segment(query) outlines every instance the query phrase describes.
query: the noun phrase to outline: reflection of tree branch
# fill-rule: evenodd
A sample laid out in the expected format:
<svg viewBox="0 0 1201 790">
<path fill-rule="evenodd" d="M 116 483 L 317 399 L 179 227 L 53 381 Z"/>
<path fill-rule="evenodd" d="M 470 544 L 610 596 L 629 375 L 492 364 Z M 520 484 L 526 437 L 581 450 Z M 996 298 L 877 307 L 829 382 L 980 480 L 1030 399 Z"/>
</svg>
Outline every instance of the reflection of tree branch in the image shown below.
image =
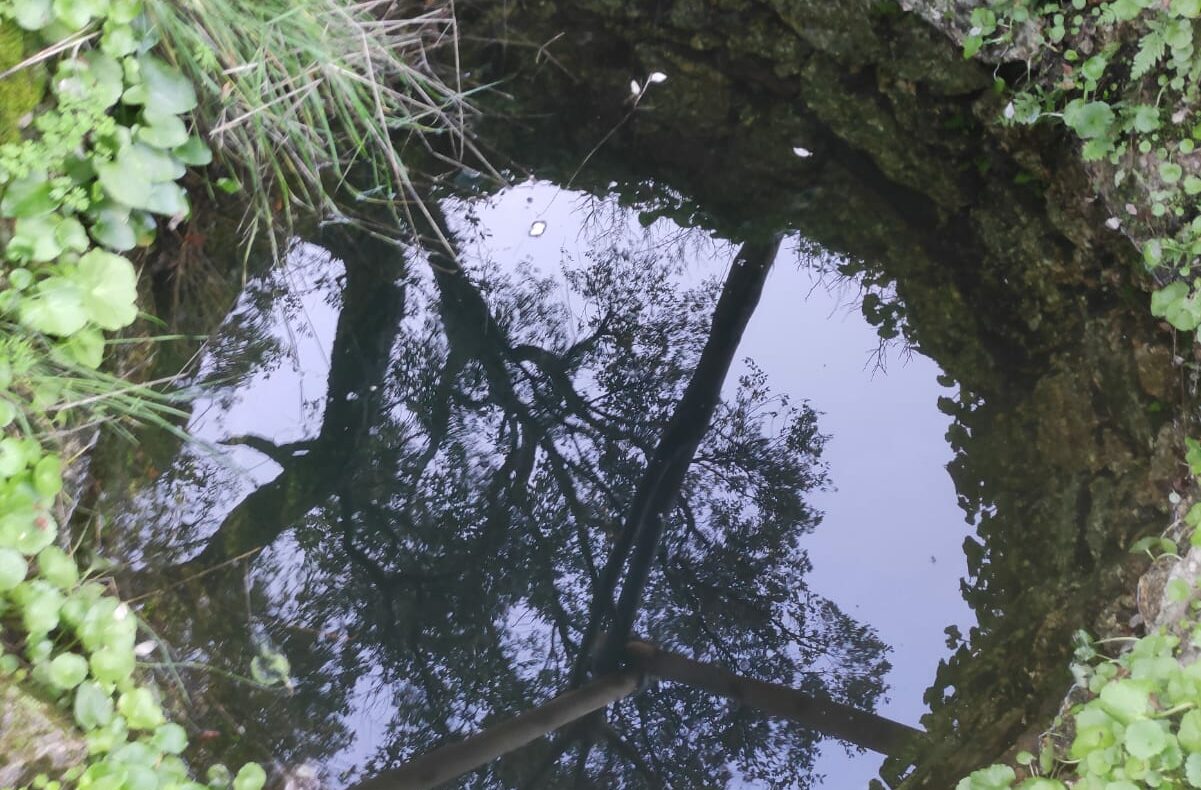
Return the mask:
<svg viewBox="0 0 1201 790">
<path fill-rule="evenodd" d="M 710 332 L 693 373 L 660 438 L 654 454 L 638 484 L 622 533 L 603 571 L 583 640 L 585 654 L 591 649 L 607 614 L 611 625 L 596 658 L 598 670 L 605 671 L 621 663 L 626 640 L 641 604 L 651 568 L 661 541 L 665 515 L 674 507 L 692 459 L 720 402 L 720 392 L 743 333 L 755 309 L 780 243 L 779 236 L 766 243 L 744 242 L 736 256 L 714 311 Z M 573 683 L 581 681 L 587 658 L 583 654 L 573 674 Z M 626 574 L 619 599 L 614 607 L 613 596 L 623 569 Z"/>
<path fill-rule="evenodd" d="M 356 529 L 353 518 L 353 507 L 348 485 L 337 494 L 340 506 L 340 522 L 343 548 L 352 561 L 364 570 L 374 583 L 377 590 L 377 596 L 382 602 L 387 614 L 387 627 L 394 625 L 397 621 L 393 602 L 391 581 L 387 573 L 361 549 L 355 544 L 354 537 Z"/>
<path fill-rule="evenodd" d="M 221 440 L 217 444 L 246 446 L 266 456 L 279 465 L 283 466 L 289 463 L 300 453 L 311 449 L 312 443 L 308 441 L 300 441 L 282 445 L 278 445 L 266 438 L 249 434 Z"/>
<path fill-rule="evenodd" d="M 608 722 L 602 722 L 599 726 L 599 730 L 605 741 L 634 766 L 637 771 L 647 780 L 649 787 L 664 788 L 671 786 L 664 778 L 649 765 L 637 748 L 624 739 Z"/>
</svg>

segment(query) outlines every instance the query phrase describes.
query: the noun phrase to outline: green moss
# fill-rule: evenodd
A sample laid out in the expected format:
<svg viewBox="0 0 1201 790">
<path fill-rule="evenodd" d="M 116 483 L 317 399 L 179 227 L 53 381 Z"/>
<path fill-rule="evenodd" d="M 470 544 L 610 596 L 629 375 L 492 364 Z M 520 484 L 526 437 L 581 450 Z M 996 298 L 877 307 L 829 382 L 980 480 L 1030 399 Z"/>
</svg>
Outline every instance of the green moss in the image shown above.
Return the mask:
<svg viewBox="0 0 1201 790">
<path fill-rule="evenodd" d="M 33 110 L 41 100 L 45 89 L 44 71 L 39 67 L 31 67 L 20 71 L 0 81 L 0 143 L 11 142 L 19 137 L 21 119 Z M 0 73 L 20 63 L 26 56 L 25 34 L 10 21 L 0 19 Z"/>
</svg>

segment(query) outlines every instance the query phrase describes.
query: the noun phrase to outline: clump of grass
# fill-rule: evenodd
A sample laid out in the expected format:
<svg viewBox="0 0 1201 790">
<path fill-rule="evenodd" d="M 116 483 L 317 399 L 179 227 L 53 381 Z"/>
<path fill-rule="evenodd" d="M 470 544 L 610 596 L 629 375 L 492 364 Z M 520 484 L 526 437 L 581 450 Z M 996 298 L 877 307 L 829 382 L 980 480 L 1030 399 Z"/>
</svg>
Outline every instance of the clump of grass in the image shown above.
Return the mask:
<svg viewBox="0 0 1201 790">
<path fill-rule="evenodd" d="M 291 224 L 297 210 L 323 218 L 347 219 L 347 203 L 370 201 L 395 210 L 413 193 L 409 172 L 398 150 L 408 143 L 428 144 L 427 135 L 450 135 L 456 155 L 471 146 L 461 128 L 468 108 L 455 76 L 444 82 L 433 60 L 434 50 L 446 50 L 451 67 L 457 59 L 456 25 L 450 8 L 419 9 L 384 0 L 148 0 L 146 10 L 161 39 L 161 49 L 191 79 L 202 99 L 196 115 L 217 156 L 241 179 L 252 204 L 247 229 L 251 236 L 266 223 Z"/>
</svg>

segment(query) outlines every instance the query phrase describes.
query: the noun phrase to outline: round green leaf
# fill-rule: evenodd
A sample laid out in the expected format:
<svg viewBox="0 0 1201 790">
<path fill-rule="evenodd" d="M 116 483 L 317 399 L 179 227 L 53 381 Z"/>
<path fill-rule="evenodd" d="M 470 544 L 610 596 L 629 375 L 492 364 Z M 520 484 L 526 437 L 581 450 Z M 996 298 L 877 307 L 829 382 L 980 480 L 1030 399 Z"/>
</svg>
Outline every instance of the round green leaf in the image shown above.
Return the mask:
<svg viewBox="0 0 1201 790">
<path fill-rule="evenodd" d="M 143 91 L 134 94 L 132 101 L 127 93 L 126 103 L 143 103 L 155 112 L 165 114 L 180 114 L 191 110 L 197 106 L 196 94 L 191 82 L 181 73 L 160 59 L 151 55 L 142 55 L 137 61 L 142 79 Z"/>
<path fill-rule="evenodd" d="M 85 26 L 95 17 L 103 13 L 107 4 L 101 0 L 53 0 L 53 11 L 56 19 L 72 32 Z"/>
<path fill-rule="evenodd" d="M 154 745 L 162 752 L 170 754 L 180 754 L 186 749 L 188 742 L 186 731 L 180 725 L 173 723 L 166 723 L 156 729 L 153 740 Z"/>
<path fill-rule="evenodd" d="M 175 157 L 185 164 L 191 166 L 206 166 L 211 163 L 213 158 L 211 150 L 199 136 L 194 135 L 189 137 L 185 143 L 176 148 L 172 152 Z"/>
<path fill-rule="evenodd" d="M 23 624 L 26 631 L 33 635 L 45 635 L 58 626 L 60 611 L 65 599 L 59 591 L 48 583 L 37 580 L 22 583 L 13 593 L 22 609 Z"/>
<path fill-rule="evenodd" d="M 55 336 L 67 336 L 79 330 L 86 323 L 87 317 L 84 307 L 84 294 L 76 283 L 62 276 L 52 276 L 40 282 L 34 294 L 22 300 L 18 306 L 18 321 L 32 330 Z"/>
<path fill-rule="evenodd" d="M 94 221 L 90 229 L 92 238 L 99 244 L 113 251 L 122 252 L 133 249 L 136 245 L 137 241 L 134 230 L 130 224 L 130 212 L 128 207 L 110 204 L 96 213 Z"/>
<path fill-rule="evenodd" d="M 82 293 L 82 302 L 87 318 L 102 328 L 109 330 L 119 329 L 133 322 L 137 314 L 135 304 L 137 295 L 136 284 L 136 274 L 132 264 L 124 257 L 101 250 L 91 250 L 80 259 L 75 279 Z"/>
<path fill-rule="evenodd" d="M 75 693 L 73 712 L 76 723 L 85 731 L 108 725 L 113 718 L 114 708 L 112 699 L 109 693 L 103 690 L 95 681 L 85 681 L 80 684 Z"/>
<path fill-rule="evenodd" d="M 134 669 L 135 659 L 132 650 L 125 650 L 108 646 L 103 646 L 92 653 L 89 663 L 93 677 L 102 682 L 115 684 L 119 684 L 131 676 Z"/>
<path fill-rule="evenodd" d="M 165 216 L 187 216 L 190 210 L 185 191 L 176 183 L 167 182 L 154 184 L 143 207 L 148 211 Z"/>
<path fill-rule="evenodd" d="M 15 437 L 7 437 L 0 440 L 0 478 L 9 478 L 24 470 L 28 461 L 25 450 L 25 445 L 21 440 Z"/>
<path fill-rule="evenodd" d="M 12 238 L 6 251 L 7 256 L 11 259 L 42 263 L 54 260 L 62 254 L 64 248 L 58 237 L 58 230 L 62 222 L 61 218 L 51 215 L 21 218 L 16 221 Z"/>
<path fill-rule="evenodd" d="M 1134 722 L 1127 727 L 1124 739 L 1125 748 L 1133 756 L 1140 759 L 1148 760 L 1163 751 L 1168 745 L 1167 733 L 1158 721 L 1143 719 Z"/>
<path fill-rule="evenodd" d="M 1063 119 L 1065 124 L 1076 131 L 1081 138 L 1090 139 L 1107 136 L 1114 121 L 1114 113 L 1112 109 L 1107 103 L 1099 101 L 1085 103 L 1080 100 L 1075 100 L 1067 105 L 1064 110 Z"/>
<path fill-rule="evenodd" d="M 26 558 L 19 552 L 9 548 L 0 548 L 0 594 L 15 589 L 25 578 L 28 568 Z"/>
<path fill-rule="evenodd" d="M 233 781 L 233 786 L 234 790 L 261 790 L 266 781 L 266 775 L 264 770 L 259 764 L 252 762 L 244 765 L 238 772 Z"/>
<path fill-rule="evenodd" d="M 15 218 L 32 217 L 51 213 L 58 208 L 60 202 L 53 197 L 53 188 L 45 175 L 35 173 L 21 179 L 16 179 L 8 184 L 0 201 L 0 216 Z"/>
<path fill-rule="evenodd" d="M 164 717 L 161 707 L 150 690 L 143 687 L 139 687 L 126 692 L 119 697 L 117 708 L 126 721 L 130 729 L 154 729 L 164 723 Z"/>
<path fill-rule="evenodd" d="M 101 331 L 93 327 L 85 327 L 72 335 L 60 344 L 59 348 L 73 361 L 83 367 L 91 369 L 98 369 L 102 363 L 105 347 L 105 340 Z"/>
<path fill-rule="evenodd" d="M 183 145 L 188 141 L 189 137 L 185 124 L 178 116 L 174 115 L 154 113 L 148 108 L 144 115 L 144 125 L 138 129 L 137 135 L 140 140 L 151 146 L 162 149 L 173 149 Z"/>
<path fill-rule="evenodd" d="M 1201 711 L 1195 710 L 1190 710 L 1182 717 L 1177 734 L 1178 741 L 1181 747 L 1190 752 L 1201 752 Z"/>
<path fill-rule="evenodd" d="M 1112 717 L 1125 724 L 1129 724 L 1135 720 L 1145 716 L 1149 709 L 1149 692 L 1145 684 L 1128 679 L 1112 681 L 1102 689 L 1099 698 L 1101 708 Z"/>
<path fill-rule="evenodd" d="M 37 556 L 38 569 L 41 577 L 60 589 L 67 590 L 73 588 L 78 581 L 78 570 L 75 560 L 58 546 L 51 545 L 42 550 Z"/>
<path fill-rule="evenodd" d="M 54 17 L 52 7 L 51 0 L 12 0 L 11 8 L 14 19 L 18 25 L 26 30 L 39 30 L 50 24 Z"/>
<path fill-rule="evenodd" d="M 88 663 L 82 656 L 72 653 L 63 653 L 51 661 L 49 665 L 48 677 L 53 686 L 61 690 L 69 690 L 74 688 L 86 679 L 88 672 Z"/>
<path fill-rule="evenodd" d="M 55 228 L 55 238 L 57 242 L 63 249 L 81 253 L 86 252 L 90 245 L 87 233 L 82 224 L 73 217 L 64 217 Z"/>
</svg>

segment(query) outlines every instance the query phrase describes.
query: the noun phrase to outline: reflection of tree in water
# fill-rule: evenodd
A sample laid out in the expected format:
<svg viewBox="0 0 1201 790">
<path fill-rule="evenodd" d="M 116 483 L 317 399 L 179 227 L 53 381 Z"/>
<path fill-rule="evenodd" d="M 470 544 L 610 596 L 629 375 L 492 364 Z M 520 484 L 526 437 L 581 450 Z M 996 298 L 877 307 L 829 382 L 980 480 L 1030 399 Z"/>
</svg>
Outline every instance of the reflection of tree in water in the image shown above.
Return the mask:
<svg viewBox="0 0 1201 790">
<path fill-rule="evenodd" d="M 242 580 L 209 574 L 212 613 L 242 637 L 262 628 L 290 655 L 301 682 L 296 696 L 274 709 L 301 718 L 295 734 L 281 721 L 265 725 L 270 737 L 291 744 L 281 753 L 326 755 L 342 741 L 336 723 L 358 679 L 367 677 L 386 701 L 387 745 L 366 769 L 395 763 L 567 688 L 590 611 L 595 583 L 653 449 L 688 384 L 710 331 L 718 284 L 683 287 L 677 265 L 619 249 L 596 251 L 565 273 L 571 300 L 556 297 L 563 284 L 519 270 L 509 275 L 489 266 L 470 276 L 431 244 L 428 279 L 405 273 L 399 250 L 361 239 L 332 247 L 347 265 L 322 427 L 311 440 L 281 448 L 248 436 L 241 441 L 273 457 L 284 471 L 237 503 L 193 559 L 171 570 L 172 579 L 204 571 L 260 546 L 277 545 L 263 557 L 250 609 L 276 609 L 275 619 L 247 626 Z M 808 562 L 798 540 L 818 522 L 803 496 L 824 481 L 815 413 L 771 393 L 762 373 L 752 366 L 719 405 L 671 510 L 635 632 L 677 651 L 814 694 L 869 708 L 881 692 L 885 648 L 871 632 L 804 587 Z M 738 774 L 782 786 L 807 786 L 818 736 L 786 722 L 770 721 L 682 685 L 648 690 L 471 778 L 471 786 L 715 786 Z M 213 694 L 234 720 L 254 721 L 259 696 L 238 689 Z M 250 660 L 254 647 L 223 645 L 220 661 Z M 309 726 L 324 734 L 305 749 Z M 180 643 L 203 644 L 200 632 Z"/>
</svg>

